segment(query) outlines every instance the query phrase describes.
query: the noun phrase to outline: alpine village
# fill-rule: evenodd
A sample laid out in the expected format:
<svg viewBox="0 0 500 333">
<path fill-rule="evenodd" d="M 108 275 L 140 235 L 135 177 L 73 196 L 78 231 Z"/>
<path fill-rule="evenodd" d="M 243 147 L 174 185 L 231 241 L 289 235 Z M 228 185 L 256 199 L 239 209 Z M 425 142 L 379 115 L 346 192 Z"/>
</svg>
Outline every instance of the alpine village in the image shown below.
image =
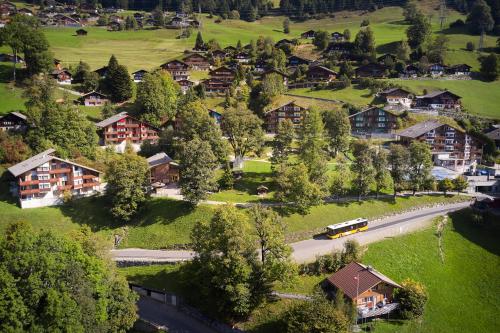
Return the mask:
<svg viewBox="0 0 500 333">
<path fill-rule="evenodd" d="M 0 332 L 101 333 L 169 332 L 174 333 L 340 333 L 363 332 L 400 333 L 492 333 L 500 330 L 500 0 L 39 0 L 0 1 Z"/>
</svg>

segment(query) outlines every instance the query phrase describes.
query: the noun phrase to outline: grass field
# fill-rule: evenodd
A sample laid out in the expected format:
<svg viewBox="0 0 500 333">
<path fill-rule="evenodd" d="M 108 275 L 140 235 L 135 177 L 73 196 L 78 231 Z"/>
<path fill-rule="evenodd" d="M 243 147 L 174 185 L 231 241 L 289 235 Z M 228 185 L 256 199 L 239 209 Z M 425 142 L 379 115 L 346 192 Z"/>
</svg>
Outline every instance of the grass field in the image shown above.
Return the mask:
<svg viewBox="0 0 500 333">
<path fill-rule="evenodd" d="M 0 62 L 0 115 L 4 114 L 10 111 L 17 110 L 24 110 L 24 101 L 22 97 L 22 90 L 16 87 L 11 83 L 10 83 L 12 75 L 12 68 L 13 68 L 11 63 Z"/>
</svg>

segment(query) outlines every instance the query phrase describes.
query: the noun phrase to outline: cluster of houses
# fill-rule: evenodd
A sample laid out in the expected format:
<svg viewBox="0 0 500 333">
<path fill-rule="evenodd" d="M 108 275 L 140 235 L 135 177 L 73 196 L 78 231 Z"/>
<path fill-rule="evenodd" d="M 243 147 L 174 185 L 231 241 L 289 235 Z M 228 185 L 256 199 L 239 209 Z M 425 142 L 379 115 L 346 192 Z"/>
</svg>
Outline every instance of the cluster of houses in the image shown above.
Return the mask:
<svg viewBox="0 0 500 333">
<path fill-rule="evenodd" d="M 382 91 L 377 94 L 386 104 L 386 109 L 399 110 L 415 109 L 444 110 L 454 110 L 459 111 L 461 108 L 461 96 L 447 90 L 439 90 L 430 92 L 423 95 L 415 95 L 409 91 L 402 88 L 391 88 L 386 90 Z"/>
</svg>

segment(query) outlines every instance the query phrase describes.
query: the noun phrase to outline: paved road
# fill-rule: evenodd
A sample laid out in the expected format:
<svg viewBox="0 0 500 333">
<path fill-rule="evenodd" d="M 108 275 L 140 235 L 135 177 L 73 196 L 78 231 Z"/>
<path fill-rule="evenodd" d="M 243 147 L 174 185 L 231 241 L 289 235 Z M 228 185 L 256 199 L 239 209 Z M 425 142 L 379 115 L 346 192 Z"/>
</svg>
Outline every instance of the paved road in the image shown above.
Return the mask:
<svg viewBox="0 0 500 333">
<path fill-rule="evenodd" d="M 306 240 L 291 244 L 293 251 L 292 257 L 297 263 L 306 262 L 314 260 L 317 255 L 326 254 L 331 252 L 335 249 L 341 249 L 344 242 L 348 239 L 355 239 L 362 245 L 367 244 L 414 231 L 425 227 L 432 223 L 431 218 L 470 206 L 468 201 L 459 203 L 428 208 L 418 210 L 401 214 L 378 220 L 370 221 L 369 227 L 368 231 L 333 240 L 321 236 L 313 239 Z M 173 251 L 153 250 L 137 249 L 129 248 L 131 249 L 111 250 L 112 257 L 118 261 L 143 261 L 166 262 L 173 262 L 190 260 L 193 257 L 194 253 L 190 251 Z"/>
<path fill-rule="evenodd" d="M 169 333 L 216 333 L 216 332 L 199 321 L 181 312 L 174 307 L 169 305 L 166 305 L 147 297 L 141 297 L 138 302 L 139 314 L 140 318 L 156 324 L 167 327 Z"/>
</svg>

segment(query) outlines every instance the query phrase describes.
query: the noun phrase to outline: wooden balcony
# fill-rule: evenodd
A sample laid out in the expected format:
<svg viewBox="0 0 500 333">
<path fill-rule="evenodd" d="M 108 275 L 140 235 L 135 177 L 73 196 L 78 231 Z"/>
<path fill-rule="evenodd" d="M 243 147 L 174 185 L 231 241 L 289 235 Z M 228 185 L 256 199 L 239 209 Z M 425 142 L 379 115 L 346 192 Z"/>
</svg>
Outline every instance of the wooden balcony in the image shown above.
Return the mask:
<svg viewBox="0 0 500 333">
<path fill-rule="evenodd" d="M 131 128 L 137 128 L 141 126 L 138 124 L 128 123 L 124 125 L 126 126 L 124 127 Z"/>
<path fill-rule="evenodd" d="M 81 177 L 84 179 L 93 179 L 98 177 L 99 176 L 88 174 L 85 175 L 85 174 Z"/>
<path fill-rule="evenodd" d="M 84 188 L 94 187 L 95 186 L 99 186 L 99 182 L 87 182 L 89 183 L 84 183 L 82 184 Z"/>
<path fill-rule="evenodd" d="M 73 185 L 60 185 L 56 187 L 58 188 L 57 189 L 60 191 L 68 190 L 72 189 Z"/>
<path fill-rule="evenodd" d="M 37 185 L 39 184 L 39 180 L 35 180 L 23 181 L 20 180 L 18 184 L 20 185 L 18 186 L 26 186 L 33 185 Z"/>
<path fill-rule="evenodd" d="M 69 173 L 73 170 L 70 168 L 60 168 L 58 169 L 49 170 L 51 171 L 48 173 L 52 174 L 56 174 Z"/>
<path fill-rule="evenodd" d="M 25 190 L 20 190 L 20 195 L 27 195 L 40 193 L 40 189 L 29 189 Z"/>
</svg>

